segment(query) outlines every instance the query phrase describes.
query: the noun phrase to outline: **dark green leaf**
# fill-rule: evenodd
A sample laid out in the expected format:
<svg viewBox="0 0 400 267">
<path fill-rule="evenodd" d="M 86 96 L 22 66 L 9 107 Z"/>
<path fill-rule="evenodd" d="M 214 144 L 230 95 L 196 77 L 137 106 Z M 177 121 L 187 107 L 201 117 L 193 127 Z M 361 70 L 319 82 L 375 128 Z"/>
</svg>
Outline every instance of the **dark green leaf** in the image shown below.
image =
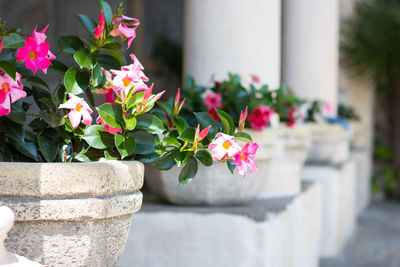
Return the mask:
<svg viewBox="0 0 400 267">
<path fill-rule="evenodd" d="M 15 122 L 20 124 L 24 124 L 26 121 L 26 114 L 23 108 L 18 106 L 14 104 L 11 107 L 11 111 L 9 115 L 7 117 L 11 120 Z"/>
<path fill-rule="evenodd" d="M 107 23 L 107 24 L 111 24 L 113 19 L 113 14 L 112 10 L 110 6 L 106 1 L 102 0 L 100 0 L 100 4 L 101 8 L 103 11 L 104 17 Z"/>
<path fill-rule="evenodd" d="M 7 129 L 7 133 L 6 133 L 8 138 L 11 139 L 15 140 L 17 142 L 24 143 L 25 136 L 25 132 L 23 126 L 23 125 L 15 123 L 8 121 L 7 124 L 8 128 Z"/>
<path fill-rule="evenodd" d="M 147 113 L 143 114 L 141 114 L 136 117 L 136 128 L 139 129 L 144 129 L 153 134 L 162 134 L 165 130 L 165 129 L 161 120 L 155 116 L 151 114 Z"/>
<path fill-rule="evenodd" d="M 117 149 L 121 156 L 121 160 L 122 159 L 130 155 L 134 152 L 136 144 L 135 142 L 135 138 L 131 135 L 123 136 L 119 133 L 117 133 L 114 135 L 114 139 L 115 145 Z"/>
<path fill-rule="evenodd" d="M 182 133 L 188 126 L 186 122 L 183 118 L 179 117 L 176 117 L 173 121 L 173 122 L 176 127 L 179 134 L 183 134 Z"/>
<path fill-rule="evenodd" d="M 37 140 L 40 151 L 47 162 L 53 162 L 55 159 L 57 155 L 57 147 L 55 143 L 50 139 L 42 135 L 38 135 L 37 138 Z"/>
<path fill-rule="evenodd" d="M 18 48 L 24 46 L 25 40 L 20 34 L 16 33 L 12 33 L 7 36 L 4 36 L 3 43 L 3 48 Z"/>
<path fill-rule="evenodd" d="M 122 112 L 121 108 L 118 104 L 114 104 L 106 103 L 97 108 L 99 115 L 104 122 L 108 125 L 115 128 L 123 128 L 124 124 L 124 121 Z"/>
<path fill-rule="evenodd" d="M 113 56 L 102 54 L 100 55 L 99 56 L 99 62 L 101 66 L 108 70 L 113 69 L 120 69 L 121 67 L 121 65 Z"/>
<path fill-rule="evenodd" d="M 211 125 L 211 128 L 209 129 L 208 136 L 212 140 L 215 136 L 218 130 L 218 126 L 217 123 L 211 115 L 206 112 L 194 112 L 194 114 L 196 117 L 199 123 L 202 128 L 205 128 Z"/>
<path fill-rule="evenodd" d="M 187 151 L 181 151 L 178 149 L 176 149 L 174 155 L 174 159 L 178 166 L 179 167 L 186 162 L 187 158 L 189 154 Z"/>
<path fill-rule="evenodd" d="M 197 151 L 196 155 L 195 155 L 198 160 L 205 166 L 211 166 L 213 164 L 213 160 L 211 154 L 206 150 L 200 150 L 198 151 Z"/>
<path fill-rule="evenodd" d="M 24 155 L 32 159 L 37 160 L 37 152 L 35 144 L 31 142 L 23 142 L 15 141 L 12 139 L 10 139 L 10 142 L 14 148 Z"/>
<path fill-rule="evenodd" d="M 110 55 L 122 65 L 126 65 L 126 62 L 124 57 L 121 53 L 120 51 L 111 49 L 103 49 L 106 50 L 109 54 L 110 52 Z"/>
<path fill-rule="evenodd" d="M 158 169 L 163 170 L 168 170 L 172 168 L 175 164 L 174 155 L 173 151 L 165 154 L 156 160 L 151 164 Z"/>
<path fill-rule="evenodd" d="M 231 135 L 233 134 L 235 130 L 235 126 L 233 120 L 230 116 L 230 115 L 225 112 L 221 110 L 216 109 L 217 114 L 221 121 L 223 126 L 224 133 Z"/>
<path fill-rule="evenodd" d="M 114 144 L 114 139 L 113 135 L 110 134 L 105 132 L 104 126 L 98 125 L 91 125 L 86 129 L 84 133 L 83 138 L 90 146 L 95 148 L 98 149 L 105 149 L 113 146 Z"/>
<path fill-rule="evenodd" d="M 139 155 L 141 154 L 135 155 L 135 160 L 137 160 L 143 163 L 151 163 L 153 162 L 161 156 L 157 153 L 155 152 L 150 154 L 144 155 Z"/>
<path fill-rule="evenodd" d="M 252 142 L 252 138 L 249 134 L 245 132 L 240 132 L 242 133 L 235 133 L 234 136 L 239 140 L 246 142 Z"/>
<path fill-rule="evenodd" d="M 60 50 L 61 53 L 64 53 L 72 56 L 76 51 L 80 49 L 83 45 L 82 41 L 78 37 L 74 36 L 63 36 L 58 39 L 58 43 Z"/>
<path fill-rule="evenodd" d="M 229 169 L 232 174 L 233 174 L 234 171 L 236 166 L 237 165 L 231 163 L 235 160 L 229 159 L 227 161 L 228 170 Z"/>
<path fill-rule="evenodd" d="M 164 101 L 162 101 L 160 100 L 155 103 L 171 118 L 173 114 L 173 107 L 168 103 Z"/>
<path fill-rule="evenodd" d="M 9 62 L 5 61 L 0 61 L 0 68 L 6 72 L 14 81 L 16 77 L 16 66 L 13 64 Z"/>
<path fill-rule="evenodd" d="M 79 20 L 84 27 L 88 32 L 90 35 L 90 36 L 94 37 L 94 29 L 96 28 L 97 24 L 94 20 L 87 16 L 83 14 L 77 14 L 77 16 Z"/>
<path fill-rule="evenodd" d="M 195 129 L 193 128 L 187 128 L 180 134 L 181 135 L 177 138 L 183 141 L 187 141 L 192 142 L 194 141 L 195 131 Z"/>
<path fill-rule="evenodd" d="M 49 69 L 59 73 L 64 74 L 68 69 L 68 68 L 65 64 L 61 62 L 56 60 L 52 60 L 52 64 L 49 68 Z"/>
<path fill-rule="evenodd" d="M 136 140 L 136 144 L 135 153 L 140 154 L 149 154 L 154 153 L 156 149 L 155 140 L 154 136 L 148 132 L 140 130 L 132 134 Z"/>
<path fill-rule="evenodd" d="M 59 116 L 54 114 L 52 114 L 46 111 L 42 110 L 40 111 L 40 115 L 44 121 L 50 125 L 50 126 L 54 128 L 59 126 L 64 125 L 65 121 L 64 117 Z"/>
<path fill-rule="evenodd" d="M 89 81 L 89 73 L 85 71 L 79 71 L 77 68 L 73 67 L 69 68 L 65 74 L 64 80 L 64 84 L 67 92 L 76 95 L 80 94 L 88 87 Z"/>
<path fill-rule="evenodd" d="M 48 85 L 43 80 L 36 76 L 32 77 L 29 77 L 26 81 L 31 84 L 33 88 L 38 90 L 46 95 L 51 96 L 51 94 Z"/>
<path fill-rule="evenodd" d="M 94 67 L 93 72 L 92 83 L 94 87 L 101 85 L 103 81 L 104 77 L 103 73 L 102 72 L 101 67 L 99 63 L 96 63 Z"/>
<path fill-rule="evenodd" d="M 92 62 L 91 56 L 89 50 L 86 48 L 80 48 L 79 50 L 75 52 L 73 56 L 75 60 L 79 65 L 82 68 L 86 68 L 90 69 L 93 67 Z"/>
<path fill-rule="evenodd" d="M 182 169 L 179 175 L 179 184 L 182 185 L 189 183 L 195 176 L 197 172 L 198 168 L 198 164 L 196 159 L 192 156 L 188 158 L 186 163 Z"/>
<path fill-rule="evenodd" d="M 45 121 L 39 118 L 34 118 L 36 119 L 33 119 L 29 125 L 33 130 L 38 131 L 43 129 L 48 126 L 47 125 Z"/>
</svg>

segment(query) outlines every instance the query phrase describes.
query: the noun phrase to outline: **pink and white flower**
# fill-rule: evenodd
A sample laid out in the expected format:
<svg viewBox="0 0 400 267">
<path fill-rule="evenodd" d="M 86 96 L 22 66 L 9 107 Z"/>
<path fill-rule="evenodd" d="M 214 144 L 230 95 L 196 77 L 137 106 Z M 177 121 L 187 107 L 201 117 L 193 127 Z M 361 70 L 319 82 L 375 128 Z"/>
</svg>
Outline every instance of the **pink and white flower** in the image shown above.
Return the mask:
<svg viewBox="0 0 400 267">
<path fill-rule="evenodd" d="M 121 38 L 125 38 L 124 37 L 128 39 L 128 44 L 127 48 L 129 48 L 133 40 L 136 36 L 136 31 L 135 31 L 137 27 L 140 23 L 138 19 L 129 17 L 123 15 L 120 17 L 118 17 L 113 20 L 113 25 L 114 23 L 115 27 L 111 32 L 110 34 L 115 37 L 116 36 L 121 35 Z"/>
<path fill-rule="evenodd" d="M 216 108 L 219 109 L 222 107 L 222 97 L 220 93 L 209 92 L 204 100 L 204 104 L 207 108 L 208 110 Z"/>
<path fill-rule="evenodd" d="M 76 129 L 79 125 L 82 118 L 83 125 L 84 124 L 88 126 L 92 124 L 92 118 L 90 114 L 94 113 L 93 112 L 92 110 L 83 98 L 78 97 L 72 94 L 68 94 L 70 99 L 66 102 L 60 105 L 59 108 L 63 108 L 70 109 L 70 111 L 67 115 L 70 121 L 73 128 Z"/>
<path fill-rule="evenodd" d="M 174 112 L 173 110 L 174 115 L 178 115 L 184 104 L 186 100 L 186 98 L 184 99 L 180 102 L 180 89 L 179 87 L 177 93 L 175 97 L 174 108 Z"/>
<path fill-rule="evenodd" d="M 239 118 L 239 122 L 238 131 L 239 133 L 243 131 L 248 112 L 248 107 L 246 106 L 244 113 L 242 110 Z"/>
<path fill-rule="evenodd" d="M 96 123 L 98 123 L 104 126 L 107 133 L 108 131 L 111 134 L 115 135 L 117 133 L 121 133 L 122 135 L 122 130 L 121 128 L 117 128 L 110 126 L 103 121 L 100 116 L 96 119 Z"/>
<path fill-rule="evenodd" d="M 105 25 L 105 19 L 103 13 L 103 11 L 101 11 L 101 13 L 99 17 L 99 23 L 97 27 L 95 29 L 93 33 L 96 39 L 99 39 L 102 35 L 104 31 Z"/>
<path fill-rule="evenodd" d="M 18 73 L 16 73 L 16 79 L 14 80 L 6 73 L 0 69 L 0 116 L 7 115 L 11 112 L 11 104 L 22 98 L 28 94 L 23 90 L 23 86 L 20 80 L 22 76 Z"/>
<path fill-rule="evenodd" d="M 209 145 L 209 148 L 212 149 L 211 153 L 214 160 L 218 161 L 222 160 L 226 157 L 228 158 L 232 158 L 236 153 L 240 152 L 241 148 L 237 143 L 234 137 L 232 136 L 221 133 L 218 133 L 215 140 Z"/>
<path fill-rule="evenodd" d="M 256 151 L 257 151 L 258 147 L 259 147 L 257 143 L 252 143 L 248 142 L 242 149 L 241 151 L 234 155 L 234 161 L 231 163 L 237 165 L 237 172 L 245 178 L 246 175 L 249 167 L 250 172 L 254 172 L 258 170 L 257 165 L 254 159 Z"/>
<path fill-rule="evenodd" d="M 149 80 L 143 72 L 144 68 L 134 54 L 130 54 L 131 57 L 134 63 L 129 65 L 121 67 L 121 70 L 111 70 L 111 73 L 115 75 L 112 80 L 112 84 L 114 88 L 114 90 L 119 92 L 121 99 L 125 99 L 123 95 L 127 96 L 132 87 L 134 87 L 135 92 L 146 91 L 149 87 L 144 83 Z"/>
<path fill-rule="evenodd" d="M 47 37 L 45 33 L 48 27 L 48 25 L 39 32 L 36 31 L 37 27 L 36 26 L 30 37 L 25 37 L 25 46 L 18 49 L 17 54 L 16 60 L 24 62 L 27 69 L 31 69 L 34 76 L 36 73 L 38 68 L 42 70 L 47 75 L 47 68 L 52 64 L 50 60 L 57 58 L 50 51 L 49 43 L 44 41 Z"/>
<path fill-rule="evenodd" d="M 155 102 L 159 100 L 164 93 L 166 91 L 163 91 L 159 93 L 156 95 L 152 95 L 153 85 L 153 83 L 145 92 L 145 93 L 139 106 L 136 110 L 136 112 L 140 112 L 143 113 L 149 111 L 155 103 Z"/>
</svg>

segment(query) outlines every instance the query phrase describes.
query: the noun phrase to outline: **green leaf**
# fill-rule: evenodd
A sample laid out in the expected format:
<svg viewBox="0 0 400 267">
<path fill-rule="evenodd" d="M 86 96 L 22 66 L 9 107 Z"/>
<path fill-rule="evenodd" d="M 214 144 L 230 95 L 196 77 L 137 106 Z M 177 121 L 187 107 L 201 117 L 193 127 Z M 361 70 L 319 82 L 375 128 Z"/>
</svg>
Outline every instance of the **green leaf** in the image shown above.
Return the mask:
<svg viewBox="0 0 400 267">
<path fill-rule="evenodd" d="M 173 146 L 180 147 L 181 145 L 181 144 L 175 137 L 171 136 L 167 137 L 166 137 L 162 139 L 162 144 L 165 146 Z"/>
<path fill-rule="evenodd" d="M 192 142 L 194 141 L 195 131 L 195 129 L 193 128 L 187 128 L 180 134 L 181 135 L 177 138 L 183 141 L 187 141 Z"/>
<path fill-rule="evenodd" d="M 204 166 L 211 166 L 213 164 L 213 160 L 211 154 L 206 150 L 198 150 L 195 156 Z"/>
<path fill-rule="evenodd" d="M 49 69 L 59 73 L 64 74 L 68 69 L 68 68 L 65 64 L 61 62 L 56 60 L 52 60 L 52 64 L 49 68 Z"/>
<path fill-rule="evenodd" d="M 113 19 L 113 13 L 111 7 L 106 1 L 102 0 L 100 0 L 100 4 L 101 8 L 103 11 L 104 16 L 107 23 L 107 24 L 111 24 Z"/>
<path fill-rule="evenodd" d="M 28 157 L 32 159 L 37 160 L 37 152 L 35 144 L 31 142 L 21 142 L 10 139 L 10 141 L 11 145 L 21 153 Z"/>
<path fill-rule="evenodd" d="M 176 117 L 173 121 L 173 122 L 176 127 L 179 134 L 183 134 L 182 133 L 188 126 L 186 122 L 183 118 L 179 117 Z"/>
<path fill-rule="evenodd" d="M 124 126 L 124 121 L 122 112 L 121 108 L 118 104 L 114 104 L 106 103 L 97 108 L 99 115 L 104 122 L 108 125 L 115 128 L 123 128 Z"/>
<path fill-rule="evenodd" d="M 168 170 L 170 169 L 176 164 L 174 159 L 174 155 L 173 151 L 172 151 L 165 154 L 159 158 L 155 160 L 152 164 L 154 167 L 160 170 Z"/>
<path fill-rule="evenodd" d="M 9 62 L 5 61 L 0 61 L 0 68 L 6 72 L 14 81 L 16 77 L 16 66 L 13 64 Z"/>
<path fill-rule="evenodd" d="M 51 94 L 48 86 L 46 82 L 43 81 L 43 80 L 36 76 L 32 76 L 34 77 L 29 77 L 29 78 L 25 80 L 29 83 L 30 83 L 33 88 L 38 90 L 46 95 L 51 96 Z"/>
<path fill-rule="evenodd" d="M 173 112 L 173 107 L 167 102 L 160 100 L 156 102 L 157 105 L 171 118 L 172 118 Z"/>
<path fill-rule="evenodd" d="M 44 98 L 39 98 L 38 101 L 42 103 L 50 110 L 56 111 L 56 107 L 53 101 L 49 98 L 43 97 Z"/>
<path fill-rule="evenodd" d="M 99 62 L 101 66 L 108 70 L 113 69 L 120 69 L 121 67 L 121 65 L 113 56 L 109 55 L 102 54 L 100 55 L 99 56 Z"/>
<path fill-rule="evenodd" d="M 86 48 L 80 48 L 79 50 L 75 52 L 73 56 L 75 60 L 79 65 L 82 68 L 86 68 L 90 69 L 93 67 L 92 62 L 91 56 L 89 50 Z"/>
<path fill-rule="evenodd" d="M 128 118 L 124 116 L 123 119 L 124 117 L 125 125 L 127 130 L 133 130 L 136 126 L 137 121 L 135 117 L 129 118 Z"/>
<path fill-rule="evenodd" d="M 225 133 L 229 135 L 231 135 L 233 134 L 235 130 L 235 126 L 232 118 L 225 112 L 221 110 L 215 109 L 222 123 L 224 132 Z"/>
<path fill-rule="evenodd" d="M 20 124 L 24 124 L 26 121 L 26 114 L 22 107 L 20 107 L 14 104 L 13 103 L 11 107 L 11 111 L 10 113 L 7 117 L 11 120 L 15 122 Z"/>
<path fill-rule="evenodd" d="M 110 52 L 110 55 L 122 65 L 126 65 L 126 62 L 124 57 L 121 53 L 120 51 L 111 49 L 103 49 L 106 50 L 109 54 Z"/>
<path fill-rule="evenodd" d="M 164 126 L 161 120 L 155 116 L 151 114 L 147 113 L 143 114 L 141 114 L 136 117 L 137 122 L 136 123 L 136 128 L 139 129 L 143 129 L 153 134 L 162 134 L 165 130 Z"/>
<path fill-rule="evenodd" d="M 195 87 L 195 82 L 193 77 L 191 76 L 187 76 L 185 80 L 185 84 L 184 88 L 187 89 L 191 89 Z"/>
<path fill-rule="evenodd" d="M 199 123 L 202 128 L 205 128 L 211 125 L 211 128 L 210 128 L 207 136 L 211 139 L 213 139 L 215 136 L 218 130 L 218 126 L 216 121 L 214 119 L 209 113 L 205 112 L 194 112 L 194 114 Z"/>
<path fill-rule="evenodd" d="M 98 149 L 105 149 L 113 146 L 114 144 L 114 139 L 113 135 L 110 134 L 105 132 L 104 126 L 98 125 L 91 125 L 86 129 L 84 133 L 83 138 L 91 147 Z"/>
<path fill-rule="evenodd" d="M 96 28 L 97 24 L 94 20 L 87 16 L 83 14 L 77 14 L 77 16 L 79 20 L 83 26 L 88 32 L 90 35 L 90 36 L 94 37 L 94 29 Z"/>
<path fill-rule="evenodd" d="M 153 153 L 144 155 L 140 155 L 140 154 L 135 155 L 135 160 L 137 160 L 143 163 L 151 163 L 153 162 L 161 156 L 157 153 L 155 152 Z"/>
<path fill-rule="evenodd" d="M 245 132 L 240 132 L 242 133 L 235 133 L 234 136 L 239 140 L 246 142 L 252 142 L 252 138 L 249 134 Z"/>
<path fill-rule="evenodd" d="M 63 36 L 58 39 L 59 51 L 62 53 L 64 53 L 72 56 L 74 53 L 82 47 L 84 46 L 81 40 L 76 36 Z"/>
<path fill-rule="evenodd" d="M 23 126 L 23 125 L 15 123 L 8 121 L 7 124 L 7 131 L 6 133 L 8 138 L 16 141 L 17 142 L 24 143 L 25 136 L 25 132 Z"/>
<path fill-rule="evenodd" d="M 234 171 L 236 166 L 237 165 L 231 163 L 235 160 L 229 159 L 227 161 L 228 170 L 229 169 L 232 174 L 233 174 Z"/>
<path fill-rule="evenodd" d="M 38 131 L 43 129 L 48 126 L 47 125 L 45 121 L 39 118 L 37 118 L 33 119 L 29 124 L 29 128 L 30 126 L 33 130 Z"/>
<path fill-rule="evenodd" d="M 176 149 L 174 155 L 174 159 L 178 166 L 179 167 L 186 162 L 187 159 L 189 154 L 187 151 L 181 151 L 178 149 Z"/>
<path fill-rule="evenodd" d="M 55 143 L 50 139 L 42 135 L 38 135 L 36 139 L 37 139 L 38 145 L 41 152 L 43 156 L 47 162 L 53 162 L 55 159 L 57 155 L 57 147 Z"/>
<path fill-rule="evenodd" d="M 94 87 L 101 85 L 103 81 L 104 77 L 104 76 L 102 72 L 100 64 L 97 62 L 94 67 L 93 72 L 92 82 Z"/>
<path fill-rule="evenodd" d="M 154 136 L 151 134 L 145 131 L 141 130 L 134 133 L 132 133 L 136 141 L 136 144 L 135 153 L 140 154 L 149 154 L 154 153 L 156 149 L 155 140 Z"/>
<path fill-rule="evenodd" d="M 70 67 L 65 74 L 64 80 L 64 84 L 67 92 L 76 95 L 81 94 L 88 87 L 89 81 L 89 73 L 85 71 L 80 71 L 76 68 L 74 67 Z"/>
<path fill-rule="evenodd" d="M 59 116 L 54 114 L 52 114 L 46 111 L 42 110 L 41 109 L 40 114 L 41 118 L 48 124 L 52 127 L 54 128 L 59 126 L 64 125 L 65 121 L 64 117 Z"/>
<path fill-rule="evenodd" d="M 198 168 L 198 164 L 196 159 L 192 156 L 188 158 L 186 163 L 182 169 L 179 175 L 179 183 L 181 186 L 190 182 L 195 176 L 197 172 Z"/>
<path fill-rule="evenodd" d="M 122 159 L 130 155 L 134 152 L 136 144 L 135 142 L 135 138 L 132 136 L 131 135 L 123 136 L 119 133 L 117 133 L 114 135 L 114 139 L 115 145 L 117 149 L 121 156 L 121 160 Z"/>
<path fill-rule="evenodd" d="M 7 36 L 4 36 L 3 43 L 3 48 L 19 48 L 23 46 L 24 46 L 25 40 L 20 34 L 16 33 L 12 33 Z"/>
<path fill-rule="evenodd" d="M 104 153 L 104 157 L 108 160 L 118 160 L 118 157 L 115 157 L 111 155 L 109 151 L 105 150 Z"/>
</svg>

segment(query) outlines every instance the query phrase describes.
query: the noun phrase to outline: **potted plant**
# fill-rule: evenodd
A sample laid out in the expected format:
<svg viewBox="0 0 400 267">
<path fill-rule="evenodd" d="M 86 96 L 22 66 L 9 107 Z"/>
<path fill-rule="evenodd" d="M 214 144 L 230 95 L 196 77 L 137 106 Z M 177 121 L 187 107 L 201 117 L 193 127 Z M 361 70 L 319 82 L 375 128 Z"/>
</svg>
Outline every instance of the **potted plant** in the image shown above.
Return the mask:
<svg viewBox="0 0 400 267">
<path fill-rule="evenodd" d="M 255 170 L 254 156 L 258 145 L 251 142 L 251 137 L 243 132 L 234 134 L 233 119 L 222 110 L 218 111 L 224 125 L 210 124 L 207 116 L 198 113 L 198 124 L 192 128 L 179 114 L 183 102 L 173 106 L 159 100 L 163 93 L 153 94 L 153 85 L 148 86 L 148 80 L 138 59 L 131 53 L 129 62 L 123 57 L 126 39 L 128 49 L 135 36 L 135 31 L 139 24 L 137 19 L 125 16 L 121 5 L 113 12 L 109 3 L 100 0 L 101 11 L 98 22 L 80 13 L 77 17 L 89 34 L 88 38 L 73 36 L 64 36 L 58 39 L 59 52 L 72 57 L 75 62 L 73 67 L 58 61 L 46 39 L 47 26 L 39 32 L 36 26 L 32 33 L 24 37 L 15 30 L 8 30 L 3 22 L 0 26 L 0 163 L 2 171 L 0 178 L 0 204 L 10 206 L 16 215 L 15 225 L 8 238 L 7 246 L 10 250 L 46 265 L 56 266 L 113 266 L 123 251 L 130 226 L 132 214 L 140 209 L 142 201 L 141 187 L 143 183 L 144 163 L 152 163 L 157 169 L 168 170 L 177 164 L 183 166 L 176 180 L 169 182 L 183 185 L 192 180 L 196 174 L 199 162 L 207 167 L 213 165 L 213 158 L 208 149 L 211 144 L 218 144 L 225 139 L 236 148 L 217 160 L 228 163 L 228 167 L 232 170 L 237 166 L 242 174 L 251 162 L 251 171 Z M 49 88 L 40 72 L 46 73 L 50 70 L 59 73 L 60 81 L 56 88 Z M 237 143 L 238 138 L 245 142 L 246 149 L 252 147 L 252 155 L 238 156 L 246 152 Z M 156 104 L 162 109 L 153 109 Z M 101 100 L 99 106 L 94 99 Z"/>
</svg>

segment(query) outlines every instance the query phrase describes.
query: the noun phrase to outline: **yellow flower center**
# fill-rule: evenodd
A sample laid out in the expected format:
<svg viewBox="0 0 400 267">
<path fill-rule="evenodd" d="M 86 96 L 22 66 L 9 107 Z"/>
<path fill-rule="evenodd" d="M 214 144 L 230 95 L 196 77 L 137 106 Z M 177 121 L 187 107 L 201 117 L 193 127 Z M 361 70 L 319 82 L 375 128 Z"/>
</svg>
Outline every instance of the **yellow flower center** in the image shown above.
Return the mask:
<svg viewBox="0 0 400 267">
<path fill-rule="evenodd" d="M 223 147 L 227 150 L 229 149 L 231 145 L 230 142 L 226 141 L 223 143 Z"/>
<path fill-rule="evenodd" d="M 80 112 L 83 106 L 79 104 L 77 104 L 75 109 L 79 112 Z"/>
<path fill-rule="evenodd" d="M 1 89 L 2 89 L 7 93 L 9 90 L 9 86 L 7 85 L 9 84 L 3 83 L 1 87 Z"/>
<path fill-rule="evenodd" d="M 243 162 L 246 158 L 246 155 L 244 153 L 241 153 L 240 157 L 241 155 L 241 159 Z"/>
<path fill-rule="evenodd" d="M 130 85 L 131 81 L 129 78 L 127 78 L 123 79 L 124 88 L 125 87 L 126 87 Z"/>
<path fill-rule="evenodd" d="M 29 59 L 32 60 L 36 59 L 36 53 L 32 51 L 31 50 L 28 54 Z"/>
</svg>

